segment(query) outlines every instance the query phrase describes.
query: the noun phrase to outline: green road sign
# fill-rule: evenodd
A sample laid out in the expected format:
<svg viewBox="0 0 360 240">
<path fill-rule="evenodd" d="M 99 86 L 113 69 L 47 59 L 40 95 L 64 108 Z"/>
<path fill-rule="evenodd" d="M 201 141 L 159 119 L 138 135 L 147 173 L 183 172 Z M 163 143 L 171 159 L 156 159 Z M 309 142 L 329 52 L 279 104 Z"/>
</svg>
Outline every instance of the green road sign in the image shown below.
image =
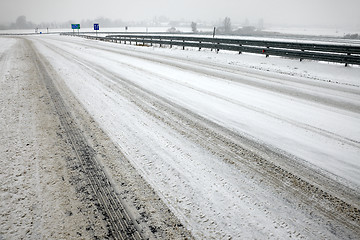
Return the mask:
<svg viewBox="0 0 360 240">
<path fill-rule="evenodd" d="M 71 24 L 72 29 L 80 29 L 80 24 Z"/>
</svg>

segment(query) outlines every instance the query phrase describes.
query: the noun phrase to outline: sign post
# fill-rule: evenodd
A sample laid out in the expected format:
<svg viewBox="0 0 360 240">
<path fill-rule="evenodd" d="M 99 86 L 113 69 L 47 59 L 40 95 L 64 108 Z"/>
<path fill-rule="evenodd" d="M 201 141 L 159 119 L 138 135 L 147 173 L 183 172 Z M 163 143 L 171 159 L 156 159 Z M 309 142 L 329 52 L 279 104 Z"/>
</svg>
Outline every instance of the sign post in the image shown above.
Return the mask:
<svg viewBox="0 0 360 240">
<path fill-rule="evenodd" d="M 97 37 L 97 32 L 99 29 L 99 24 L 98 23 L 94 23 L 94 30 L 96 31 L 96 35 Z"/>
<path fill-rule="evenodd" d="M 71 24 L 73 31 L 74 34 L 74 30 L 77 29 L 78 31 L 78 36 L 79 34 L 80 24 Z"/>
</svg>

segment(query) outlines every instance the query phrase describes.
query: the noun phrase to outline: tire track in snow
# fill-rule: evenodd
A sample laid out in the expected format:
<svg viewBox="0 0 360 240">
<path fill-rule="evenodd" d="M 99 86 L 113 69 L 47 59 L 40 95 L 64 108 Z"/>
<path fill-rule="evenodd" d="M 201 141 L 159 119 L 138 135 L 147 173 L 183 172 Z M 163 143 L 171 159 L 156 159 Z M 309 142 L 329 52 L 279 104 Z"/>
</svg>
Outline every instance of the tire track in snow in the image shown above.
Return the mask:
<svg viewBox="0 0 360 240">
<path fill-rule="evenodd" d="M 244 76 L 248 76 L 255 79 L 260 79 L 276 83 L 280 83 L 286 85 L 290 83 L 295 83 L 307 86 L 323 88 L 325 83 L 327 89 L 331 89 L 335 91 L 341 92 L 345 92 L 353 94 L 360 95 L 357 89 L 360 85 L 354 85 L 345 83 L 331 82 L 333 84 L 329 84 L 329 81 L 318 79 L 305 79 L 301 77 L 297 78 L 291 75 L 287 76 L 284 76 L 280 74 L 274 74 L 270 77 L 268 72 L 258 71 L 250 70 L 241 66 L 235 66 L 227 65 L 206 61 L 179 56 L 174 57 L 170 55 L 159 52 L 147 52 L 140 48 L 136 49 L 135 47 L 130 50 L 125 48 L 119 49 L 115 49 L 110 47 L 102 46 L 96 46 L 97 49 L 105 50 L 110 52 L 119 53 L 123 53 L 124 51 L 134 57 L 146 54 L 150 56 L 150 59 L 153 59 L 153 55 L 161 58 L 161 60 L 167 59 L 170 60 L 174 60 L 178 62 L 189 63 L 208 68 L 215 69 L 225 72 L 239 74 Z M 91 48 L 96 47 L 92 44 L 88 44 L 87 42 L 71 41 L 67 41 L 74 45 L 87 46 Z M 346 86 L 355 87 L 355 90 Z M 87 40 L 90 41 L 95 41 L 93 40 Z"/>
<path fill-rule="evenodd" d="M 59 117 L 60 121 L 66 132 L 70 142 L 75 152 L 81 167 L 86 176 L 91 194 L 95 201 L 98 208 L 103 214 L 108 223 L 109 233 L 109 237 L 116 239 L 142 239 L 140 232 L 126 211 L 104 171 L 96 159 L 96 154 L 87 142 L 77 125 L 60 94 L 56 88 L 50 75 L 41 59 L 41 56 L 37 53 L 29 42 L 25 40 L 28 47 L 33 53 L 33 60 L 37 67 L 40 75 L 50 95 L 55 108 Z"/>
<path fill-rule="evenodd" d="M 71 42 L 74 44 L 81 46 L 85 46 L 92 48 L 136 58 L 158 63 L 169 66 L 179 68 L 183 70 L 202 74 L 239 83 L 276 93 L 277 94 L 281 94 L 300 99 L 313 102 L 317 104 L 322 104 L 326 106 L 333 107 L 352 112 L 360 113 L 360 104 L 352 101 L 348 101 L 344 97 L 340 100 L 327 97 L 326 95 L 319 92 L 309 92 L 302 88 L 291 86 L 287 86 L 283 83 L 292 78 L 263 76 L 263 75 L 240 71 L 229 70 L 229 68 L 217 66 L 215 68 L 213 64 L 208 65 L 190 60 L 183 60 L 162 55 L 158 57 L 154 57 L 153 53 L 150 54 L 145 52 L 135 53 L 131 50 L 121 49 L 110 49 L 106 47 L 95 46 L 92 44 L 87 44 L 83 42 Z M 333 91 L 341 92 L 345 92 L 359 96 L 359 92 L 360 91 L 342 87 L 337 86 L 331 87 Z M 319 84 L 312 84 L 309 86 L 319 86 Z M 285 80 L 279 85 L 279 80 Z M 246 75 L 252 79 L 245 78 Z M 261 81 L 254 81 L 255 78 Z M 298 83 L 301 82 L 293 80 Z"/>
<path fill-rule="evenodd" d="M 67 52 L 66 55 L 60 51 L 56 52 L 71 61 L 77 61 L 86 72 L 90 72 L 107 86 L 122 92 L 126 89 L 129 99 L 146 113 L 163 122 L 191 140 L 199 144 L 206 149 L 225 161 L 236 164 L 240 162 L 254 171 L 259 173 L 267 179 L 275 188 L 285 189 L 290 192 L 294 191 L 294 195 L 298 195 L 302 205 L 310 214 L 312 208 L 307 207 L 312 206 L 333 221 L 334 231 L 342 231 L 338 224 L 340 222 L 346 225 L 355 232 L 358 231 L 357 226 L 360 221 L 360 211 L 357 207 L 347 203 L 344 197 L 337 197 L 337 190 L 346 196 L 350 191 L 335 183 L 331 187 L 330 192 L 327 191 L 324 184 L 331 185 L 331 180 L 312 171 L 303 166 L 292 161 L 282 154 L 265 146 L 259 146 L 259 144 L 243 136 L 238 135 L 190 111 L 163 98 L 148 90 L 144 89 L 131 81 L 86 60 L 78 58 L 74 54 Z M 269 159 L 273 158 L 282 159 L 290 164 L 292 171 L 275 164 Z M 352 199 L 357 199 L 357 193 L 353 194 Z M 112 82 L 118 84 L 118 86 L 110 83 Z M 311 173 L 305 173 L 308 169 Z M 311 180 L 312 177 L 318 180 Z"/>
<path fill-rule="evenodd" d="M 335 139 L 343 144 L 347 144 L 356 148 L 360 148 L 360 142 L 353 139 L 350 139 L 329 131 L 316 127 L 293 120 L 284 116 L 279 115 L 263 109 L 253 106 L 244 103 L 216 93 L 196 87 L 186 83 L 177 81 L 176 79 L 166 78 L 162 75 L 153 72 L 148 70 L 143 69 L 139 67 L 121 62 L 117 62 L 118 64 L 127 68 L 132 69 L 138 72 L 144 73 L 148 76 L 152 76 L 158 79 L 160 79 L 165 81 L 170 82 L 181 87 L 185 87 L 210 96 L 232 103 L 236 105 L 255 112 L 266 115 L 273 118 L 278 120 L 303 129 L 309 131 L 319 134 L 326 137 Z"/>
<path fill-rule="evenodd" d="M 289 124 L 303 129 L 307 131 L 310 131 L 328 138 L 336 139 L 338 141 L 342 144 L 347 144 L 356 148 L 360 148 L 360 142 L 353 139 L 347 138 L 335 133 L 316 127 L 296 121 L 285 116 L 282 116 L 260 108 L 235 100 L 219 94 L 196 87 L 186 83 L 180 82 L 175 79 L 167 78 L 162 75 L 152 72 L 153 71 L 143 69 L 140 67 L 125 63 L 121 61 L 116 61 L 116 63 L 127 68 L 132 69 L 138 72 L 144 73 L 148 76 L 152 76 L 158 79 L 161 79 L 183 87 L 187 87 L 188 88 L 207 95 L 229 102 L 242 107 L 251 111 L 266 115 L 279 121 L 285 122 Z M 62 50 L 58 49 L 61 51 L 56 51 L 60 56 Z M 75 55 L 73 59 L 78 59 Z M 91 64 L 89 61 L 85 64 Z M 215 78 L 222 79 L 215 76 Z M 147 59 L 143 60 L 152 61 Z M 52 48 L 56 48 L 54 45 Z M 260 78 L 257 75 L 256 78 Z M 357 94 L 360 92 L 356 92 Z"/>
</svg>

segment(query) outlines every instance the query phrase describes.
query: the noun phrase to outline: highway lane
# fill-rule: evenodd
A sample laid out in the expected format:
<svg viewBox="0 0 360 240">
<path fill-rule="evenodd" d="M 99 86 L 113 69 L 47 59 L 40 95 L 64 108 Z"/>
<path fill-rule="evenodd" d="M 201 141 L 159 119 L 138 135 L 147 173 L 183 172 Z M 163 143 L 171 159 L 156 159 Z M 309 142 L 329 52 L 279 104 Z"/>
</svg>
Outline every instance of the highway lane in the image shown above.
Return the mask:
<svg viewBox="0 0 360 240">
<path fill-rule="evenodd" d="M 306 81 L 302 84 L 299 80 L 284 76 L 280 79 L 276 76 L 220 67 L 189 59 L 154 55 L 139 48 L 105 44 L 68 37 L 55 37 L 46 39 L 31 39 L 38 50 L 61 77 L 61 84 L 65 84 L 110 137 L 120 148 L 135 167 L 183 222 L 198 237 L 268 237 L 272 234 L 278 237 L 325 237 L 351 238 L 358 230 L 359 213 L 358 188 L 356 177 L 357 165 L 353 162 L 359 151 L 358 134 L 353 132 L 358 120 L 359 94 L 356 87 L 346 86 L 335 87 L 327 83 Z M 333 167 L 354 165 L 345 179 L 314 164 L 314 156 L 321 162 L 334 163 Z M 326 225 L 327 220 L 331 222 L 332 228 Z M 322 121 L 327 118 L 334 119 L 330 122 Z M 341 121 L 342 126 L 337 126 L 336 120 Z"/>
</svg>

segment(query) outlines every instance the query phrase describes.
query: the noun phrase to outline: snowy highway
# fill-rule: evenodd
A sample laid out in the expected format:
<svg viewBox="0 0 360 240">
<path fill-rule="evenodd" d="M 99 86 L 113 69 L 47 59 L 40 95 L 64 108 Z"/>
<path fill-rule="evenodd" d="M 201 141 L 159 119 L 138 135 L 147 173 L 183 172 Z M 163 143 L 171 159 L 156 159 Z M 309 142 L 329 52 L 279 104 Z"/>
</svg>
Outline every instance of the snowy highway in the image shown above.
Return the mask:
<svg viewBox="0 0 360 240">
<path fill-rule="evenodd" d="M 136 224 L 134 228 L 144 238 L 186 238 L 188 234 L 197 239 L 356 239 L 360 234 L 360 68 L 355 66 L 345 67 L 341 65 L 258 56 L 222 52 L 200 51 L 126 45 L 102 42 L 67 36 L 0 37 L 1 86 L 2 144 L 4 148 L 13 146 L 5 143 L 11 126 L 17 128 L 7 113 L 10 102 L 4 94 L 17 86 L 15 74 L 25 82 L 33 76 L 51 81 L 69 110 L 78 127 L 94 153 L 107 177 L 118 193 L 125 209 Z M 122 190 L 124 176 L 135 179 L 132 184 L 135 197 L 126 196 L 130 189 Z M 150 222 L 164 222 L 164 216 L 174 222 L 172 230 L 165 230 L 165 223 L 155 231 Z M 39 73 L 31 75 L 20 66 L 20 61 L 37 66 Z M 0 180 L 5 180 L 8 169 L 2 165 Z M 1 226 L 6 226 L 8 213 L 1 215 Z M 141 183 L 149 194 L 148 199 L 141 191 Z M 112 143 L 118 151 L 118 155 L 109 150 Z M 149 198 L 160 202 L 158 207 L 153 206 Z M 7 181 L 1 192 L 11 187 L 11 183 Z M 144 220 L 143 212 L 149 213 L 149 220 Z M 44 94 L 34 91 L 37 100 Z M 131 170 L 126 170 L 124 161 L 128 161 Z M 167 208 L 171 214 L 157 213 Z M 9 154 L 5 153 L 0 157 L 9 159 Z M 5 201 L 7 195 L 2 193 L 1 200 Z M 57 125 L 65 126 L 62 120 Z"/>
</svg>

